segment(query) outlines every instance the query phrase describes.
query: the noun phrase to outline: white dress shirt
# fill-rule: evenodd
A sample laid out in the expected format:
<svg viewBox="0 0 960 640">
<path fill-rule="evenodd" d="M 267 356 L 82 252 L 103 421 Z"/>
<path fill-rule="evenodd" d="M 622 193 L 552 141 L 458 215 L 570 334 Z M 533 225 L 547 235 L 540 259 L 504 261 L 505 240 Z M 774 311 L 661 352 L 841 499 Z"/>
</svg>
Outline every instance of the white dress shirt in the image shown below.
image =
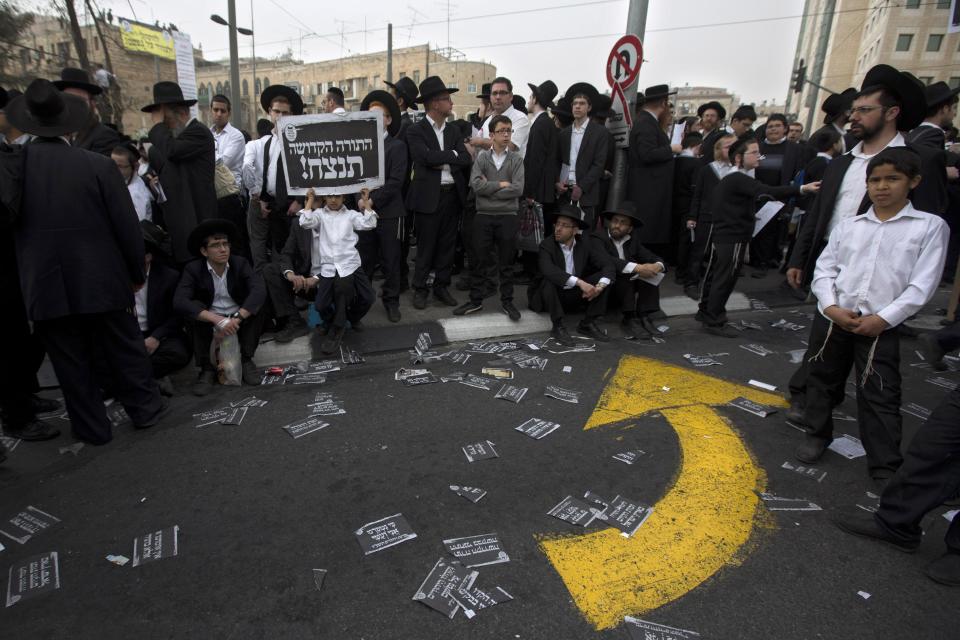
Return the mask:
<svg viewBox="0 0 960 640">
<path fill-rule="evenodd" d="M 862 151 L 863 143 L 859 142 L 850 152 L 853 157 L 852 161 L 845 174 L 840 188 L 832 214 L 828 222 L 827 233 L 828 238 L 840 222 L 848 218 L 856 216 L 859 208 L 866 194 L 866 168 L 870 160 L 875 154 L 866 155 Z M 895 137 L 888 143 L 887 147 L 901 147 L 906 145 L 901 133 L 897 133 Z"/>
<path fill-rule="evenodd" d="M 575 269 L 574 254 L 574 248 L 578 242 L 575 236 L 571 241 L 569 245 L 565 244 L 560 244 L 561 249 L 565 260 L 565 269 L 568 274 L 573 274 Z M 580 279 L 575 275 L 570 275 L 566 283 L 563 288 L 568 290 L 576 287 L 577 283 Z M 597 284 L 606 286 L 610 284 L 609 278 L 601 277 Z"/>
<path fill-rule="evenodd" d="M 347 113 L 344 107 L 340 107 L 338 106 L 330 113 L 337 114 L 343 114 Z"/>
<path fill-rule="evenodd" d="M 521 156 L 525 156 L 526 147 L 532 120 L 525 114 L 511 105 L 502 114 L 510 119 L 512 124 L 511 142 L 518 147 L 518 152 Z M 492 114 L 485 119 L 481 127 L 481 137 L 487 139 L 491 139 L 491 135 L 489 131 L 489 126 L 490 120 L 497 114 Z"/>
<path fill-rule="evenodd" d="M 569 160 L 568 158 L 569 170 L 567 181 L 568 185 L 576 185 L 576 163 L 582 143 L 585 132 L 591 121 L 588 116 L 584 121 L 582 125 L 578 128 L 575 122 L 571 125 L 572 129 Z"/>
<path fill-rule="evenodd" d="M 215 141 L 216 160 L 221 161 L 234 175 L 238 185 L 242 184 L 242 171 L 245 153 L 246 142 L 242 133 L 228 122 L 221 132 L 217 132 L 215 126 L 210 129 Z"/>
<path fill-rule="evenodd" d="M 271 139 L 269 152 L 266 193 L 272 196 L 276 196 L 276 187 L 277 163 L 280 157 L 281 149 L 281 142 L 275 130 L 271 135 L 250 142 L 245 147 L 243 168 L 242 173 L 244 186 L 251 196 L 259 196 L 263 187 L 264 151 L 267 141 Z"/>
<path fill-rule="evenodd" d="M 502 154 L 498 154 L 492 146 L 490 150 L 491 157 L 497 169 L 500 170 L 507 156 L 507 149 Z"/>
<path fill-rule="evenodd" d="M 300 210 L 299 223 L 301 228 L 314 230 L 311 255 L 312 275 L 331 278 L 337 275 L 344 277 L 351 275 L 360 267 L 361 261 L 356 246 L 358 238 L 355 231 L 375 229 L 377 222 L 377 215 L 372 209 L 363 213 L 343 207 L 338 211 L 332 211 L 325 207 L 322 209 Z"/>
<path fill-rule="evenodd" d="M 135 292 L 135 313 L 139 327 L 142 333 L 148 330 L 147 306 L 149 279 L 150 272 L 148 268 L 145 274 L 145 280 L 142 288 Z"/>
<path fill-rule="evenodd" d="M 223 316 L 230 316 L 237 312 L 240 308 L 238 303 L 229 295 L 227 283 L 227 278 L 230 266 L 229 264 L 226 265 L 222 276 L 218 276 L 214 268 L 208 261 L 207 264 L 208 271 L 212 278 L 214 286 L 214 297 L 210 309 L 213 312 Z"/>
<path fill-rule="evenodd" d="M 152 203 L 155 197 L 138 174 L 127 184 L 130 195 L 140 221 L 147 220 L 152 221 Z"/>
<path fill-rule="evenodd" d="M 446 121 L 441 122 L 439 128 L 436 122 L 428 115 L 424 115 L 430 124 L 435 134 L 439 144 L 440 150 L 444 150 L 444 137 L 443 133 L 446 126 Z M 443 164 L 441 171 L 441 185 L 451 185 L 455 182 L 451 172 L 449 164 Z M 456 155 L 456 151 L 452 152 Z"/>
<path fill-rule="evenodd" d="M 840 126 L 835 123 L 832 123 L 833 128 L 840 134 L 840 138 L 842 149 L 842 153 L 846 153 L 848 150 L 846 147 L 846 142 L 845 137 L 846 132 L 843 127 Z"/>
<path fill-rule="evenodd" d="M 921 309 L 933 297 L 942 275 L 949 235 L 947 224 L 938 216 L 917 210 L 909 203 L 892 218 L 882 222 L 877 218 L 872 206 L 865 214 L 845 219 L 837 228 L 817 261 L 811 288 L 818 301 L 820 312 L 833 305 L 867 315 L 878 315 L 894 328 Z"/>
</svg>

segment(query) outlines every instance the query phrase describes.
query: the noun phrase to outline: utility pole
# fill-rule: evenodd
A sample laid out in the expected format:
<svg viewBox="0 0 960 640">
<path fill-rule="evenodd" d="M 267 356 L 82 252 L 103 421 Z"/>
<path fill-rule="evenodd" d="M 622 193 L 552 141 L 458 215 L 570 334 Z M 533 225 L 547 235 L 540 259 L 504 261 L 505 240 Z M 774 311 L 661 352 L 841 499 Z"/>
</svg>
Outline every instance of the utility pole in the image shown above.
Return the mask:
<svg viewBox="0 0 960 640">
<path fill-rule="evenodd" d="M 386 75 L 386 82 L 393 82 L 393 63 L 392 59 L 393 53 L 393 28 L 392 23 L 388 23 L 387 32 L 387 52 Z"/>
<path fill-rule="evenodd" d="M 627 182 L 628 158 L 626 148 L 618 148 L 615 153 L 613 174 L 611 182 L 606 205 L 608 209 L 618 206 L 625 198 Z M 636 35 L 643 43 L 648 7 L 648 0 L 630 0 L 627 23 L 626 34 Z M 632 86 L 624 90 L 627 106 L 632 116 L 635 111 L 635 105 L 639 82 L 635 82 Z"/>
<path fill-rule="evenodd" d="M 228 18 L 231 92 L 230 99 L 233 106 L 231 110 L 231 124 L 238 128 L 242 128 L 241 111 L 240 106 L 241 102 L 240 81 L 238 53 L 237 29 L 236 11 L 236 4 L 235 0 L 228 0 Z"/>
<path fill-rule="evenodd" d="M 257 89 L 258 82 L 256 68 L 255 36 L 254 15 L 254 9 L 253 0 L 250 0 L 251 26 L 251 47 L 253 84 L 251 86 L 251 92 L 252 98 L 250 104 L 250 112 L 251 118 L 248 124 L 250 131 L 254 131 L 256 127 L 259 101 Z"/>
</svg>

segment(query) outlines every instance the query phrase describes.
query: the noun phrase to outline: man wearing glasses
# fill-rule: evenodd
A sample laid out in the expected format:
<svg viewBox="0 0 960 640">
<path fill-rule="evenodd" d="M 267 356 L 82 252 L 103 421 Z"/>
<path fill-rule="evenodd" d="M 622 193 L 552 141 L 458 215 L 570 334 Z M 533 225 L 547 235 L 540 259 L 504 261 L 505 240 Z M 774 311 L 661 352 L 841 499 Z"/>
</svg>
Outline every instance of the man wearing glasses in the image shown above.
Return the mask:
<svg viewBox="0 0 960 640">
<path fill-rule="evenodd" d="M 493 145 L 493 137 L 490 132 L 490 123 L 493 117 L 503 115 L 510 119 L 513 130 L 509 144 L 510 149 L 519 153 L 521 159 L 525 156 L 527 140 L 530 129 L 530 122 L 527 115 L 517 109 L 513 105 L 513 94 L 511 81 L 504 77 L 498 77 L 491 82 L 490 95 L 490 101 L 492 113 L 486 119 L 480 129 L 480 136 L 471 139 L 471 144 L 478 149 L 490 149 Z"/>
</svg>

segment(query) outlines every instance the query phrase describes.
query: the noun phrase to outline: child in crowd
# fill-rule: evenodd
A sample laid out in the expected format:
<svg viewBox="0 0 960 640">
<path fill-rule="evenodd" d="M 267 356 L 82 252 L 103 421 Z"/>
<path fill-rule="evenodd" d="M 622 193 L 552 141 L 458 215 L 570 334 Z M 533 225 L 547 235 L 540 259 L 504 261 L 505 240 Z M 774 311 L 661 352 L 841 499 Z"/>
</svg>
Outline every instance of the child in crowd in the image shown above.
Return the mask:
<svg viewBox="0 0 960 640">
<path fill-rule="evenodd" d="M 699 308 L 695 320 L 702 322 L 707 333 L 724 337 L 736 337 L 741 334 L 726 323 L 726 303 L 734 288 L 745 251 L 754 235 L 757 196 L 765 195 L 777 198 L 785 198 L 803 193 L 819 191 L 820 182 L 797 186 L 793 184 L 770 187 L 751 176 L 761 160 L 758 142 L 752 137 L 745 136 L 737 140 L 729 149 L 728 154 L 735 169 L 722 178 L 714 191 L 712 200 L 713 232 L 709 263 L 705 274 Z"/>
<path fill-rule="evenodd" d="M 856 365 L 856 389 L 860 431 L 871 476 L 881 484 L 891 477 L 903 462 L 900 450 L 901 423 L 900 406 L 899 333 L 895 328 L 918 311 L 932 298 L 942 274 L 949 234 L 948 227 L 939 216 L 914 209 L 908 197 L 911 190 L 919 184 L 921 161 L 916 152 L 905 147 L 889 147 L 872 158 L 867 167 L 867 193 L 873 206 L 864 214 L 846 218 L 835 228 L 817 262 L 811 286 L 821 314 L 815 317 L 810 338 L 811 347 L 820 350 L 811 358 L 804 421 L 808 428 L 805 442 L 796 452 L 797 459 L 809 464 L 817 461 L 832 440 L 832 397 L 841 396 L 852 366 Z"/>
<path fill-rule="evenodd" d="M 305 205 L 299 215 L 300 228 L 313 230 L 311 253 L 312 262 L 319 265 L 315 307 L 323 319 L 326 338 L 321 345 L 321 351 L 330 354 L 339 348 L 348 320 L 354 330 L 362 330 L 361 320 L 372 306 L 375 296 L 365 272 L 360 268 L 361 262 L 356 246 L 358 240 L 356 232 L 376 228 L 378 215 L 373 211 L 368 189 L 363 189 L 357 205 L 363 212 L 345 208 L 343 195 L 324 195 L 324 206 L 319 209 L 314 208 L 316 197 L 314 191 L 309 189 Z"/>
</svg>

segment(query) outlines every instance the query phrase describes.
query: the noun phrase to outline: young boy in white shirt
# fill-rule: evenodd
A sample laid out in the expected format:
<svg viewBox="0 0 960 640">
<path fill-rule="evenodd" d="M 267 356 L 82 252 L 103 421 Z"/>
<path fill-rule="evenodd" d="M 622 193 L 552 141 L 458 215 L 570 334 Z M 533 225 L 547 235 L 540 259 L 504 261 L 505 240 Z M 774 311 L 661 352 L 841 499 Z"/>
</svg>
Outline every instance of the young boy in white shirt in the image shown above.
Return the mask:
<svg viewBox="0 0 960 640">
<path fill-rule="evenodd" d="M 871 476 L 880 485 L 890 478 L 902 463 L 900 448 L 901 435 L 899 349 L 898 325 L 921 309 L 933 296 L 942 274 L 949 234 L 947 226 L 939 216 L 914 209 L 909 199 L 910 191 L 920 183 L 920 157 L 909 148 L 890 147 L 877 154 L 867 165 L 867 192 L 873 206 L 864 214 L 847 218 L 832 231 L 827 245 L 817 262 L 811 287 L 822 315 L 815 316 L 810 339 L 811 348 L 819 349 L 811 360 L 804 421 L 808 428 L 805 442 L 795 453 L 797 459 L 808 464 L 816 462 L 833 439 L 832 397 L 842 397 L 843 387 L 852 366 L 856 366 L 856 391 L 860 431 Z"/>
<path fill-rule="evenodd" d="M 363 189 L 357 205 L 363 212 L 349 209 L 343 205 L 344 195 L 324 195 L 324 207 L 314 209 L 316 198 L 312 188 L 307 193 L 305 207 L 299 213 L 300 228 L 313 230 L 311 261 L 318 266 L 315 306 L 325 323 L 326 337 L 320 346 L 323 353 L 333 353 L 338 349 L 348 320 L 354 330 L 362 330 L 361 320 L 369 310 L 376 297 L 361 264 L 359 253 L 356 248 L 357 238 L 356 231 L 375 229 L 378 215 L 373 211 L 368 190 Z"/>
</svg>

